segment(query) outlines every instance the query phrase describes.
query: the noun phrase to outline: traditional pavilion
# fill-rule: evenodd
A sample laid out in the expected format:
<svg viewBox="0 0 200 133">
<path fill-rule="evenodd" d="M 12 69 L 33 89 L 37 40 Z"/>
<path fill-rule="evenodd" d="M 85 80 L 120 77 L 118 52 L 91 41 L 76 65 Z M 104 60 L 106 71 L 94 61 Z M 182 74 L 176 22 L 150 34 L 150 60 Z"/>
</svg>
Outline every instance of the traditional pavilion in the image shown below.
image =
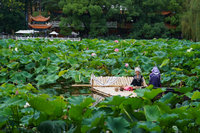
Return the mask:
<svg viewBox="0 0 200 133">
<path fill-rule="evenodd" d="M 36 17 L 30 16 L 31 22 L 30 24 L 29 22 L 29 26 L 31 29 L 38 30 L 46 31 L 46 30 L 51 28 L 52 26 L 53 25 L 48 23 L 48 22 L 50 18 L 51 17 L 47 17 L 47 18 L 42 16 L 40 11 L 40 14 L 37 16 Z"/>
</svg>

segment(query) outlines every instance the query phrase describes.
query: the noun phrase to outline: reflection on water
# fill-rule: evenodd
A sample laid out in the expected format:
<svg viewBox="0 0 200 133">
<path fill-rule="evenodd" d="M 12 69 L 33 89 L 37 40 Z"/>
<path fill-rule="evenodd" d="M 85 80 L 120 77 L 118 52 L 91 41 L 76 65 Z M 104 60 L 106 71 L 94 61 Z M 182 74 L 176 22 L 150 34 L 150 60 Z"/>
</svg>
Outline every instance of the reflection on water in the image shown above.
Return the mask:
<svg viewBox="0 0 200 133">
<path fill-rule="evenodd" d="M 90 92 L 90 88 L 86 87 L 67 87 L 65 88 L 59 88 L 61 89 L 57 88 L 56 89 L 56 93 L 57 91 L 58 95 L 62 95 L 66 97 L 72 96 L 87 95 L 92 95 L 91 90 Z"/>
</svg>

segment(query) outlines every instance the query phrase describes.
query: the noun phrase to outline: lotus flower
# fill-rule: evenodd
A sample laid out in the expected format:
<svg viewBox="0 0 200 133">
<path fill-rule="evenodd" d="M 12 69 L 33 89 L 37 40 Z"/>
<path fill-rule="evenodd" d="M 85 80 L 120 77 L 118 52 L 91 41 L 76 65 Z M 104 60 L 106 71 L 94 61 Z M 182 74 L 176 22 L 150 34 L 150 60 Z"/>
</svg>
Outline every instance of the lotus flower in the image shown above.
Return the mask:
<svg viewBox="0 0 200 133">
<path fill-rule="evenodd" d="M 15 95 L 18 95 L 19 93 L 18 89 L 17 91 L 16 89 Z"/>
<path fill-rule="evenodd" d="M 11 46 L 9 46 L 9 49 L 11 49 Z"/>
<path fill-rule="evenodd" d="M 48 57 L 48 60 L 50 60 L 50 57 Z"/>
<path fill-rule="evenodd" d="M 16 53 L 18 50 L 16 47 L 15 49 Z"/>
<path fill-rule="evenodd" d="M 89 48 L 86 49 L 89 50 Z"/>
<path fill-rule="evenodd" d="M 119 52 L 119 49 L 117 48 L 113 51 L 118 52 Z"/>
<path fill-rule="evenodd" d="M 120 41 L 116 40 L 113 42 L 120 43 L 118 42 Z"/>
<path fill-rule="evenodd" d="M 92 53 L 91 56 L 96 56 L 96 53 Z"/>
<path fill-rule="evenodd" d="M 193 48 L 191 48 L 187 50 L 187 52 L 191 52 Z"/>
<path fill-rule="evenodd" d="M 26 108 L 30 106 L 30 105 L 27 101 L 26 104 L 25 103 L 24 108 Z"/>
<path fill-rule="evenodd" d="M 128 67 L 130 65 L 127 63 L 125 63 L 125 67 Z"/>
</svg>

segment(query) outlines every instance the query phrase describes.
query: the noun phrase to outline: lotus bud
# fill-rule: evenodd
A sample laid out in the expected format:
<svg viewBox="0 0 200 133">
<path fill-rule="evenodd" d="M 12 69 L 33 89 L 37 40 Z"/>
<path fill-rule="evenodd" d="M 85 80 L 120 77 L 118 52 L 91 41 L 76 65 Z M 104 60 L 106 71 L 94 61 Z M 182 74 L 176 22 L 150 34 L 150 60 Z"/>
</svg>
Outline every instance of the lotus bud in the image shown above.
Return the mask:
<svg viewBox="0 0 200 133">
<path fill-rule="evenodd" d="M 125 67 L 128 67 L 130 65 L 127 63 L 125 63 Z"/>
<path fill-rule="evenodd" d="M 96 56 L 96 53 L 92 53 L 91 56 Z"/>
<path fill-rule="evenodd" d="M 18 89 L 17 91 L 16 89 L 15 95 L 18 95 L 19 93 Z"/>
<path fill-rule="evenodd" d="M 119 52 L 119 49 L 117 48 L 113 51 L 118 52 Z"/>
<path fill-rule="evenodd" d="M 118 42 L 120 41 L 116 40 L 113 42 L 120 43 Z"/>
</svg>

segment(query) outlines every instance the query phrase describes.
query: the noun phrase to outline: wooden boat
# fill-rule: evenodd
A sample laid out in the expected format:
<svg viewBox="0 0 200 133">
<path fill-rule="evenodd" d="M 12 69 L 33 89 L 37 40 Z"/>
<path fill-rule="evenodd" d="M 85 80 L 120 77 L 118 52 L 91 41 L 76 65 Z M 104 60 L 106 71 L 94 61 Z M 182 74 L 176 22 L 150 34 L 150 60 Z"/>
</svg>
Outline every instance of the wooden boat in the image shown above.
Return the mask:
<svg viewBox="0 0 200 133">
<path fill-rule="evenodd" d="M 93 92 L 93 96 L 96 100 L 97 99 L 104 97 L 116 96 L 117 95 L 122 96 L 135 97 L 137 96 L 135 92 L 134 94 L 134 91 L 120 91 L 120 87 L 125 86 L 126 86 L 130 85 L 133 79 L 133 77 L 114 77 L 110 76 L 102 77 L 96 77 L 93 75 L 92 74 L 90 84 L 81 84 L 77 85 L 77 84 L 71 86 L 76 87 L 91 87 L 91 91 Z M 142 87 L 134 87 L 134 89 L 140 88 Z M 145 84 L 146 86 L 146 83 Z"/>
</svg>

